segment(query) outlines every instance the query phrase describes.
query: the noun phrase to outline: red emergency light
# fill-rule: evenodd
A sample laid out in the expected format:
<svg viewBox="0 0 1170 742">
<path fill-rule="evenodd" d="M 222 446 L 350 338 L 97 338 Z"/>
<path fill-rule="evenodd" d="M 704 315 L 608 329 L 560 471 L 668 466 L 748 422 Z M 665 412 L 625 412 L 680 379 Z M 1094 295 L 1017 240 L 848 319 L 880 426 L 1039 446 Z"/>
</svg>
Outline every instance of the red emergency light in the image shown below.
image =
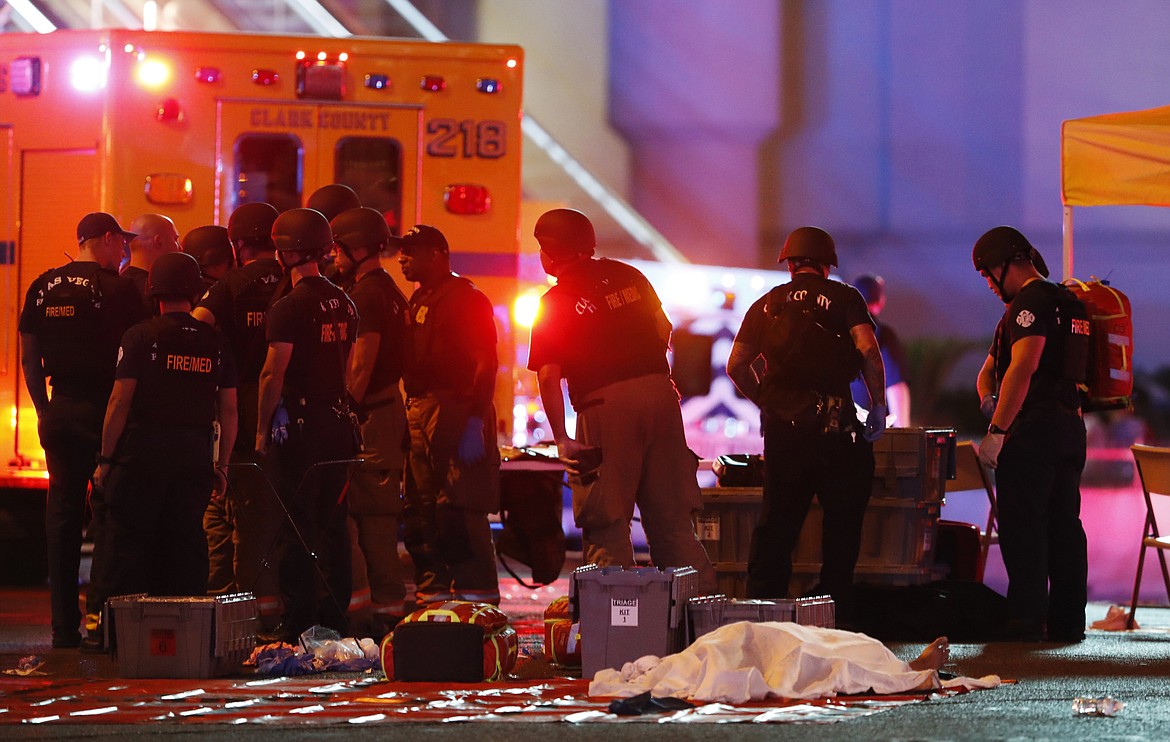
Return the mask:
<svg viewBox="0 0 1170 742">
<path fill-rule="evenodd" d="M 200 66 L 195 69 L 195 77 L 196 81 L 207 84 L 214 84 L 219 82 L 221 78 L 221 72 L 219 68 L 213 67 L 206 67 Z"/>
<path fill-rule="evenodd" d="M 182 119 L 183 113 L 182 108 L 178 100 L 174 98 L 167 98 L 160 103 L 156 113 L 156 118 L 161 122 L 167 122 L 178 121 Z"/>
<path fill-rule="evenodd" d="M 263 86 L 270 86 L 279 82 L 279 75 L 275 70 L 269 69 L 254 69 L 252 75 L 252 81 L 256 84 Z"/>
<path fill-rule="evenodd" d="M 480 215 L 490 211 L 491 199 L 489 189 L 481 184 L 450 184 L 444 190 L 444 203 L 447 210 L 451 213 L 459 215 Z"/>
<path fill-rule="evenodd" d="M 420 88 L 425 91 L 434 92 L 440 92 L 445 90 L 446 84 L 445 78 L 441 76 L 429 75 L 423 77 L 420 83 Z"/>
</svg>

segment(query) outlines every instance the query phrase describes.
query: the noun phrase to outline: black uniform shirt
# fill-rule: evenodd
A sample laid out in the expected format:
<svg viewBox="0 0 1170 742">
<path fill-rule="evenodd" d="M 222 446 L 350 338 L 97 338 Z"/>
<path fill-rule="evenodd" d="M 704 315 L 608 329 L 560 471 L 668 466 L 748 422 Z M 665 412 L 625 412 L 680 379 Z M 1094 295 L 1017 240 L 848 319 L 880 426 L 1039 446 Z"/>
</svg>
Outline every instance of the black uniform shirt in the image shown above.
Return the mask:
<svg viewBox="0 0 1170 742">
<path fill-rule="evenodd" d="M 666 341 L 659 333 L 659 323 L 666 319 L 655 291 L 643 274 L 633 267 L 615 260 L 598 259 L 579 262 L 566 269 L 542 298 L 536 324 L 532 328 L 528 368 L 535 371 L 548 364 L 560 364 L 573 404 L 596 389 L 615 382 L 647 375 L 670 373 L 666 355 Z"/>
<path fill-rule="evenodd" d="M 19 321 L 19 331 L 36 336 L 45 371 L 55 392 L 106 399 L 113 384 L 119 341 L 125 331 L 146 316 L 142 296 L 131 281 L 90 261 L 75 261 L 59 268 L 49 270 L 33 281 L 27 292 Z"/>
<path fill-rule="evenodd" d="M 267 353 L 267 340 L 265 332 L 265 317 L 283 270 L 277 260 L 264 257 L 230 271 L 204 294 L 199 304 L 214 315 L 217 326 L 227 335 L 235 356 L 241 381 L 245 384 L 256 384 Z"/>
<path fill-rule="evenodd" d="M 486 390 L 472 390 L 477 359 L 484 358 L 498 364 L 497 337 L 491 301 L 466 278 L 452 274 L 434 287 L 417 289 L 410 298 L 410 352 L 405 373 L 405 385 L 408 395 L 417 395 L 430 391 L 453 390 L 473 399 Z"/>
<path fill-rule="evenodd" d="M 874 326 L 862 295 L 853 286 L 809 273 L 798 273 L 787 283 L 760 298 L 750 307 L 735 340 L 762 352 L 767 352 L 769 325 L 773 320 L 768 311 L 767 305 L 770 296 L 779 294 L 787 301 L 812 310 L 818 322 L 829 331 L 848 337 L 853 327 L 864 324 Z M 816 396 L 812 390 L 784 383 L 783 369 L 767 367 L 761 383 L 760 406 L 762 410 L 796 422 L 815 420 Z M 848 382 L 827 392 L 844 398 L 843 415 L 853 419 L 853 407 Z"/>
<path fill-rule="evenodd" d="M 237 388 L 236 367 L 226 339 L 218 330 L 184 312 L 170 312 L 139 323 L 125 333 L 120 349 L 116 378 L 137 380 L 127 425 L 150 425 L 209 431 L 214 418 L 218 390 Z"/>
<path fill-rule="evenodd" d="M 376 397 L 397 384 L 403 373 L 409 312 L 408 301 L 389 274 L 384 270 L 378 268 L 363 275 L 348 292 L 359 314 L 358 335 L 370 332 L 378 334 L 380 339 L 378 353 L 366 393 L 366 397 Z"/>
<path fill-rule="evenodd" d="M 1037 279 L 1024 286 L 1012 300 L 997 326 L 990 353 L 995 362 L 997 389 L 1010 365 L 1013 344 L 1022 338 L 1036 336 L 1046 337 L 1045 344 L 1037 371 L 1033 374 L 1020 414 L 1055 404 L 1070 408 L 1078 408 L 1080 403 L 1077 382 L 1065 374 L 1066 364 L 1083 368 L 1087 351 L 1087 325 L 1079 343 L 1069 343 L 1066 338 L 1072 330 L 1068 317 L 1062 318 L 1060 310 L 1062 288 L 1050 282 Z M 1079 356 L 1071 359 L 1066 356 L 1066 352 Z"/>
<path fill-rule="evenodd" d="M 283 395 L 288 399 L 303 398 L 311 402 L 332 404 L 346 397 L 345 379 L 348 356 L 356 336 L 358 317 L 354 304 L 342 290 L 323 277 L 315 276 L 300 279 L 288 294 L 274 304 L 267 314 L 267 338 L 269 343 L 291 343 L 293 348 L 284 379 Z"/>
<path fill-rule="evenodd" d="M 147 286 L 149 275 L 149 271 L 136 266 L 127 265 L 120 271 L 120 275 L 132 281 L 140 293 L 143 298 L 143 304 L 148 317 L 156 314 L 156 308 L 153 300 L 147 293 Z"/>
</svg>

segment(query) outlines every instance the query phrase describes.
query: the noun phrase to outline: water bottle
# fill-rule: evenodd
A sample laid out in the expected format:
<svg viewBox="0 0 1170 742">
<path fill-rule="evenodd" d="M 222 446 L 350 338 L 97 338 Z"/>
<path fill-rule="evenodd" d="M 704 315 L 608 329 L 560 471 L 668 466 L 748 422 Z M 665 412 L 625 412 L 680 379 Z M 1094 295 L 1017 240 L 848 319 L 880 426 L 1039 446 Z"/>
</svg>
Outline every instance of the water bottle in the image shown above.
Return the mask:
<svg viewBox="0 0 1170 742">
<path fill-rule="evenodd" d="M 1112 717 L 1117 715 L 1124 707 L 1124 703 L 1106 695 L 1097 697 L 1076 697 L 1072 703 L 1073 716 L 1103 716 Z"/>
</svg>

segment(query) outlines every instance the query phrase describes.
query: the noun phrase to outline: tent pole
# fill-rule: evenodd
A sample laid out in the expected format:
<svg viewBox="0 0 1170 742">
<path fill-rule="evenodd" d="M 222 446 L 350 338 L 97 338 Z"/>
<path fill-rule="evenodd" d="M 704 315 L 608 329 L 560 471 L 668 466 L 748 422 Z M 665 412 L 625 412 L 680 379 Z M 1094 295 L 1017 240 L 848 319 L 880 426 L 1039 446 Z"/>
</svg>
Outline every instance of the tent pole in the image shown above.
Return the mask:
<svg viewBox="0 0 1170 742">
<path fill-rule="evenodd" d="M 1062 280 L 1070 280 L 1073 276 L 1073 210 L 1071 206 L 1065 205 L 1063 209 L 1062 240 L 1063 251 L 1062 256 Z"/>
</svg>

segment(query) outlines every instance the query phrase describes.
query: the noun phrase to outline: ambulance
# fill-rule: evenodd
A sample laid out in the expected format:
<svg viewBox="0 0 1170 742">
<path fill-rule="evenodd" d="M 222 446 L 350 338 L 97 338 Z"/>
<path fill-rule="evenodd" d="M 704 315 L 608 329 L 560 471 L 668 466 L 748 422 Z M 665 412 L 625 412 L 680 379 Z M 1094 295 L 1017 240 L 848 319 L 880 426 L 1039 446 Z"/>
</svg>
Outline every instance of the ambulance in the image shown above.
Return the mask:
<svg viewBox="0 0 1170 742">
<path fill-rule="evenodd" d="M 497 307 L 502 368 L 497 404 L 501 411 L 511 409 L 511 360 L 515 354 L 508 313 L 517 289 L 520 205 L 522 50 L 516 46 L 351 37 L 343 38 L 167 32 L 112 29 L 0 35 L 0 281 L 3 294 L 3 377 L 0 381 L 1 444 L 15 469 L 44 471 L 35 418 L 20 372 L 17 321 L 26 288 L 43 271 L 76 256 L 75 226 L 88 211 L 111 212 L 125 228 L 140 213 L 161 213 L 173 219 L 181 235 L 203 224 L 225 225 L 233 210 L 246 202 L 269 202 L 281 210 L 298 207 L 321 185 L 340 182 L 354 188 L 363 204 L 380 210 L 397 233 L 423 222 L 440 228 L 450 241 L 454 270 L 472 279 Z M 403 281 L 396 263 L 385 261 L 390 274 Z"/>
</svg>

